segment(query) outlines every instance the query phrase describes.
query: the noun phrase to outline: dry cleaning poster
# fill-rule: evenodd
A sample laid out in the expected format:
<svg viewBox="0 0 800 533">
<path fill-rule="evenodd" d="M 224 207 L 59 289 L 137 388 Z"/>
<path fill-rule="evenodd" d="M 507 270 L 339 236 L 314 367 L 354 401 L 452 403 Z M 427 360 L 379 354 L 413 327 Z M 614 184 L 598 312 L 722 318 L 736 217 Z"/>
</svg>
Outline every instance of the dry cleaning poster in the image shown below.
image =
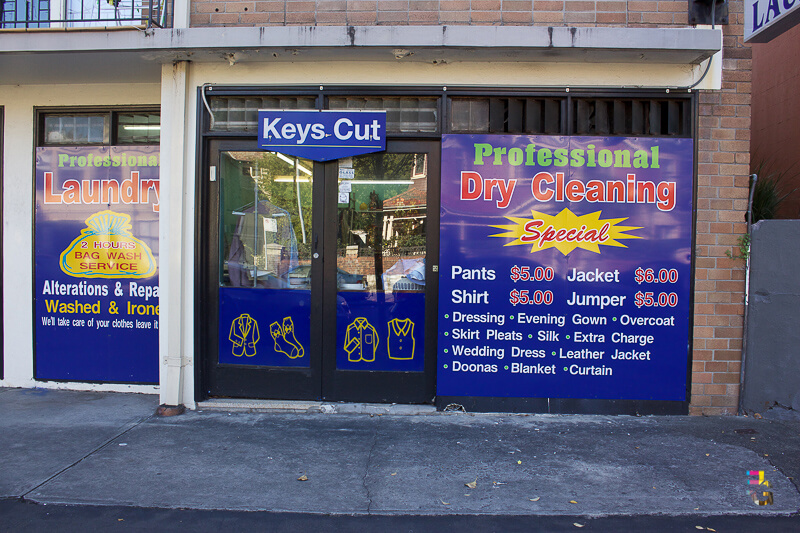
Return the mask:
<svg viewBox="0 0 800 533">
<path fill-rule="evenodd" d="M 686 400 L 690 304 L 694 149 L 690 139 L 491 135 L 446 135 L 443 139 L 442 168 L 438 356 L 438 395 L 449 396 Z"/>
<path fill-rule="evenodd" d="M 36 302 L 36 379 L 51 380 L 156 383 L 158 379 L 158 276 L 159 156 L 158 147 L 111 146 L 107 147 L 66 147 L 38 148 L 36 154 L 35 264 Z"/>
</svg>

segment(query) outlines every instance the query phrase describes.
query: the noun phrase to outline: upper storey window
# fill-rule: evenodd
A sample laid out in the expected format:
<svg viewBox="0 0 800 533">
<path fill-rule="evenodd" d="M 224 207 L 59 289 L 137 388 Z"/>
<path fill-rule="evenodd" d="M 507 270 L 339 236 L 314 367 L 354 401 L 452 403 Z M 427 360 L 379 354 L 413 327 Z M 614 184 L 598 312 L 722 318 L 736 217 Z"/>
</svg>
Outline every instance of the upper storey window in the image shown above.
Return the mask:
<svg viewBox="0 0 800 533">
<path fill-rule="evenodd" d="M 59 28 L 82 27 L 169 27 L 171 23 L 172 0 L 0 0 L 0 29 L 19 28 Z"/>
</svg>

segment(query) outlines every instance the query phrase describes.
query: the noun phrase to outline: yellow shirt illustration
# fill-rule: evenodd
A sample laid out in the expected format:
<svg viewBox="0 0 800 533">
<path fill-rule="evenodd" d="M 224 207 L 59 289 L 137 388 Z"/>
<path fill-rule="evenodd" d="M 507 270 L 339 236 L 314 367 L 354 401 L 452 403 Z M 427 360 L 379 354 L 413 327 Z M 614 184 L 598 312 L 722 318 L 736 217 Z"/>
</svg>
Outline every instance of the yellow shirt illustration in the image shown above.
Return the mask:
<svg viewBox="0 0 800 533">
<path fill-rule="evenodd" d="M 352 362 L 364 361 L 372 363 L 375 359 L 375 354 L 379 342 L 379 338 L 376 330 L 364 317 L 358 317 L 347 327 L 344 348 L 348 354 L 348 360 Z"/>
</svg>

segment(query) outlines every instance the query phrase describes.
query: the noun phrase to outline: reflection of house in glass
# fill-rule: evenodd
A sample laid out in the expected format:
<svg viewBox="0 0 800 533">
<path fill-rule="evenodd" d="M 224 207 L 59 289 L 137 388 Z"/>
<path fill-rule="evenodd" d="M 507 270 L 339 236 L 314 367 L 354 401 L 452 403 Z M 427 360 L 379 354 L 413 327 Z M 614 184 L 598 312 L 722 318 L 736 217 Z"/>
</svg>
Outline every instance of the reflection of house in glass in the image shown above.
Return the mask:
<svg viewBox="0 0 800 533">
<path fill-rule="evenodd" d="M 414 252 L 407 248 L 425 247 L 425 233 L 427 190 L 427 175 L 426 171 L 427 155 L 415 154 L 415 163 L 411 186 L 405 191 L 385 200 L 383 204 L 383 238 L 385 242 L 393 243 L 390 249 L 397 248 L 397 252 L 401 255 L 399 248 L 404 247 L 406 254 Z M 418 239 L 409 238 L 414 236 Z"/>
<path fill-rule="evenodd" d="M 348 204 L 339 204 L 339 269 L 364 278 L 366 291 L 424 291 L 427 220 L 427 154 L 378 154 L 358 158 L 355 163 L 356 177 L 352 182 L 352 191 Z M 340 290 L 356 290 L 351 287 L 339 286 Z"/>
</svg>

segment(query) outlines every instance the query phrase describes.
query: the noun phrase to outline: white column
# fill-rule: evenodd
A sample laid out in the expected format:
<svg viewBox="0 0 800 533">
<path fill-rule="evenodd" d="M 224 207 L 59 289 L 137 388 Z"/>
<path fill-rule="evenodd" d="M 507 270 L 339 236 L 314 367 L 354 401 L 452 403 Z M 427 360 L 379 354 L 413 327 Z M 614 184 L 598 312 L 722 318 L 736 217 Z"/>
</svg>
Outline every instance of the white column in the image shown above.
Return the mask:
<svg viewBox="0 0 800 533">
<path fill-rule="evenodd" d="M 33 200 L 33 138 L 33 106 L 23 98 L 25 88 L 5 86 L 4 90 L 8 90 L 0 100 L 0 106 L 5 103 L 3 171 L 3 275 L 4 385 L 14 387 L 29 387 L 33 385 L 33 263 Z"/>
<path fill-rule="evenodd" d="M 159 277 L 160 320 L 159 337 L 160 381 L 160 403 L 172 406 L 183 405 L 184 374 L 188 357 L 184 335 L 185 321 L 193 319 L 183 306 L 185 286 L 182 273 L 186 268 L 191 269 L 194 265 L 184 263 L 184 196 L 186 192 L 186 141 L 185 130 L 189 61 L 180 61 L 162 66 L 161 104 L 161 141 L 159 251 L 160 258 Z"/>
</svg>

